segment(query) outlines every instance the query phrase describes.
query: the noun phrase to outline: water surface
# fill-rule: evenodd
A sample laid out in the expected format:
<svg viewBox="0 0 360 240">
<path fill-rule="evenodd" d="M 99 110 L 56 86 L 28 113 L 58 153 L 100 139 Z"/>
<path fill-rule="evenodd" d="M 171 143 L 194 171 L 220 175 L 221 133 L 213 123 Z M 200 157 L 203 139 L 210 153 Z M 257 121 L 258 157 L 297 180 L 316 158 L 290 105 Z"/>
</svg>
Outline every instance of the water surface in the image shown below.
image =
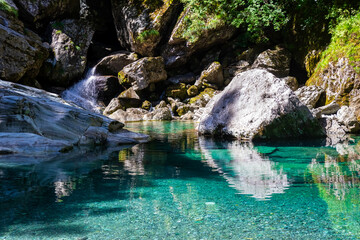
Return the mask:
<svg viewBox="0 0 360 240">
<path fill-rule="evenodd" d="M 360 193 L 359 189 L 360 147 L 356 137 L 352 143 L 327 147 L 318 142 L 292 142 L 255 145 L 231 141 L 216 141 L 198 137 L 191 122 L 146 122 L 127 124 L 128 129 L 150 134 L 153 138 L 149 143 L 109 150 L 100 149 L 83 150 L 58 157 L 38 160 L 29 157 L 28 161 L 12 159 L 5 156 L 0 156 L 0 239 L 356 239 L 360 237 Z"/>
</svg>

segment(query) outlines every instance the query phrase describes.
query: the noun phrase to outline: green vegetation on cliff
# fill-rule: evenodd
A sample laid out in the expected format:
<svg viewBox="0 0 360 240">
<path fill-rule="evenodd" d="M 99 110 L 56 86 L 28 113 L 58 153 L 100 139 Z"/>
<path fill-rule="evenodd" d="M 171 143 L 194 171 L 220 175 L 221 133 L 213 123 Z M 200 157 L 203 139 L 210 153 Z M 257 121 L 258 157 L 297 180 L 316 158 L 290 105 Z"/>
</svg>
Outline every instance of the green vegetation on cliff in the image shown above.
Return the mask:
<svg viewBox="0 0 360 240">
<path fill-rule="evenodd" d="M 337 60 L 344 57 L 349 60 L 350 65 L 352 65 L 357 73 L 360 73 L 360 12 L 354 16 L 346 18 L 342 18 L 339 24 L 332 31 L 332 37 L 331 42 L 327 48 L 322 54 L 322 58 L 317 66 L 316 72 L 321 71 L 327 67 L 329 63 L 339 61 Z"/>
</svg>

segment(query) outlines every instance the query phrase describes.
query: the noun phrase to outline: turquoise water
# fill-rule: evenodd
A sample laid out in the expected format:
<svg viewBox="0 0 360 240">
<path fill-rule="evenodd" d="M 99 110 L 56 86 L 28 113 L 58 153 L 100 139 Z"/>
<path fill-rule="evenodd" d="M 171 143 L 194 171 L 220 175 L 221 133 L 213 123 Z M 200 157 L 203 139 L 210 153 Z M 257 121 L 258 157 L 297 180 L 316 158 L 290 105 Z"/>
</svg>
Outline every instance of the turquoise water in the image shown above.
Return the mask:
<svg viewBox="0 0 360 240">
<path fill-rule="evenodd" d="M 210 239 L 360 239 L 360 145 L 356 138 L 350 143 L 327 147 L 320 142 L 293 142 L 261 144 L 243 144 L 236 141 L 216 141 L 197 137 L 193 124 L 184 122 L 150 122 L 127 124 L 128 129 L 149 133 L 152 137 L 151 142 L 121 149 L 106 150 L 98 149 L 66 154 L 60 158 L 18 160 L 0 156 L 0 239 Z"/>
</svg>

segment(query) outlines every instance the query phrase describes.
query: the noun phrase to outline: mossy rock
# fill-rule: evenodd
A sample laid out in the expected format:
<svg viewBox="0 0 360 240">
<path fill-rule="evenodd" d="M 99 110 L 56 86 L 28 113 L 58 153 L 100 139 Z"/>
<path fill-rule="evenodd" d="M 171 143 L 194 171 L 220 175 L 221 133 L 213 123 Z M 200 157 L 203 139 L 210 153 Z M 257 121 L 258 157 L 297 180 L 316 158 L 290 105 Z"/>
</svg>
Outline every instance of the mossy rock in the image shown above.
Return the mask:
<svg viewBox="0 0 360 240">
<path fill-rule="evenodd" d="M 205 90 L 201 92 L 198 96 L 191 98 L 189 102 L 191 104 L 198 104 L 202 106 L 205 106 L 209 100 L 213 97 L 214 97 L 216 90 L 215 90 L 211 88 L 206 88 Z"/>
<path fill-rule="evenodd" d="M 173 98 L 177 98 L 181 100 L 183 100 L 187 98 L 188 97 L 186 84 L 182 83 L 179 84 L 170 86 L 166 89 L 166 96 L 169 97 Z"/>
<path fill-rule="evenodd" d="M 322 52 L 318 50 L 313 50 L 308 53 L 305 58 L 305 67 L 308 74 L 308 77 L 312 77 L 311 76 L 314 72 L 317 64 L 320 60 L 321 58 L 321 54 Z"/>
<path fill-rule="evenodd" d="M 193 97 L 197 95 L 199 91 L 197 87 L 194 85 L 191 86 L 191 87 L 187 89 L 187 94 L 189 97 Z"/>
<path fill-rule="evenodd" d="M 358 89 L 360 85 L 360 12 L 356 15 L 342 20 L 337 26 L 333 32 L 331 41 L 326 50 L 322 52 L 320 60 L 316 66 L 314 72 L 306 83 L 307 86 L 315 85 L 323 88 L 326 92 L 326 104 L 327 104 L 335 100 L 341 106 L 349 104 L 351 95 L 353 95 L 354 90 Z"/>
<path fill-rule="evenodd" d="M 150 110 L 151 106 L 152 105 L 150 101 L 145 100 L 142 104 L 142 109 L 149 110 Z"/>
<path fill-rule="evenodd" d="M 118 74 L 118 79 L 120 84 L 123 85 L 129 85 L 131 84 L 129 80 L 126 76 L 126 74 L 122 71 L 121 70 Z"/>
<path fill-rule="evenodd" d="M 189 112 L 190 108 L 188 105 L 183 105 L 185 106 L 180 106 L 176 111 L 178 115 L 179 117 L 180 115 L 180 117 L 184 115 L 188 112 Z"/>
</svg>

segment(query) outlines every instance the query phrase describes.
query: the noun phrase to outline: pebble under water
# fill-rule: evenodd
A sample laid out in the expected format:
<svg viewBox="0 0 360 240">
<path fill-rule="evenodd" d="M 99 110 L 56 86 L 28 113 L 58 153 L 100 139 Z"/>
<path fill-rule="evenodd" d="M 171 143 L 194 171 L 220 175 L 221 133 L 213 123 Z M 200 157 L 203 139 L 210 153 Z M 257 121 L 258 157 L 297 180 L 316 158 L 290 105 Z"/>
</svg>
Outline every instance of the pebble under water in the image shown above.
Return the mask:
<svg viewBox="0 0 360 240">
<path fill-rule="evenodd" d="M 153 138 L 149 143 L 123 147 L 111 151 L 102 149 L 82 150 L 49 159 L 32 159 L 30 155 L 28 161 L 12 159 L 7 156 L 0 156 L 0 239 L 189 239 L 360 239 L 360 143 L 356 137 L 350 143 L 327 147 L 320 142 L 292 142 L 261 144 L 241 143 L 237 141 L 216 141 L 197 136 L 193 123 L 181 122 L 144 122 L 127 124 L 128 129 L 149 134 Z"/>
</svg>

